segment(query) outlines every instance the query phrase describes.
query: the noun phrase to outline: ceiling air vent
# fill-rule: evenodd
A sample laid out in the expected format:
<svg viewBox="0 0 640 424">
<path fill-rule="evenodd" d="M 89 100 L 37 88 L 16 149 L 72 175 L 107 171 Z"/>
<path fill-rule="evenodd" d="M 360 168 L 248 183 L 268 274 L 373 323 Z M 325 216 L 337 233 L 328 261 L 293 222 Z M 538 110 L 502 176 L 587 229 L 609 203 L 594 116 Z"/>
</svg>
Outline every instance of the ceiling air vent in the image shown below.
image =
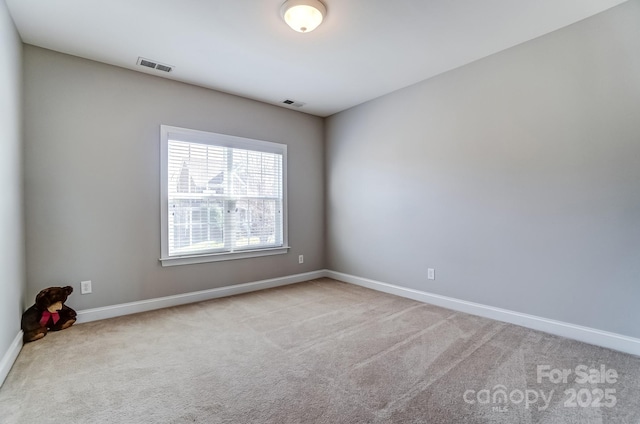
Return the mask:
<svg viewBox="0 0 640 424">
<path fill-rule="evenodd" d="M 139 65 L 153 69 L 154 69 L 165 72 L 170 72 L 173 70 L 173 66 L 163 64 L 140 57 L 139 56 L 137 63 Z"/>
<path fill-rule="evenodd" d="M 305 103 L 301 102 L 294 101 L 294 100 L 287 99 L 282 102 L 282 103 L 288 105 L 288 106 L 301 107 L 305 105 Z"/>
</svg>

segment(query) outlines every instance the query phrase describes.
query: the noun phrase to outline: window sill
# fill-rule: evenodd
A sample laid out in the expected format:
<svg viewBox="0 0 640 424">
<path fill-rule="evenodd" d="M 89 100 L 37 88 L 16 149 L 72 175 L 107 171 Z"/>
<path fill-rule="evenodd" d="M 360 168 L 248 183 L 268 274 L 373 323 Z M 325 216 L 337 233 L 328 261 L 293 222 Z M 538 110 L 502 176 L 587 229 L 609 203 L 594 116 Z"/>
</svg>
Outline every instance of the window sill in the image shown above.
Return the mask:
<svg viewBox="0 0 640 424">
<path fill-rule="evenodd" d="M 234 252 L 230 252 L 211 254 L 193 255 L 189 256 L 169 257 L 163 257 L 159 259 L 163 267 L 201 263 L 233 260 L 283 254 L 287 253 L 290 248 L 289 246 L 255 250 L 249 250 Z"/>
</svg>

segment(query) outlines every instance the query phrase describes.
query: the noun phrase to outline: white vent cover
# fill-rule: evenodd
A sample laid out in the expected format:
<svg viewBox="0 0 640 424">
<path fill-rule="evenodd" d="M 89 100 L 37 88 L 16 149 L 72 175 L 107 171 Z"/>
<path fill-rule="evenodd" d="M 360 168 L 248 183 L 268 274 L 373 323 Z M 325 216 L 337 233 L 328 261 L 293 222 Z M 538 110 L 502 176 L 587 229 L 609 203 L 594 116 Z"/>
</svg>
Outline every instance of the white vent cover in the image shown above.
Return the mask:
<svg viewBox="0 0 640 424">
<path fill-rule="evenodd" d="M 174 67 L 170 65 L 162 64 L 156 61 L 153 61 L 145 58 L 139 57 L 137 63 L 138 65 L 165 72 L 167 72 L 167 73 L 172 71 Z"/>
<path fill-rule="evenodd" d="M 289 99 L 285 99 L 285 100 L 281 102 L 286 105 L 296 107 L 298 108 L 304 106 L 306 103 L 296 101 Z"/>
</svg>

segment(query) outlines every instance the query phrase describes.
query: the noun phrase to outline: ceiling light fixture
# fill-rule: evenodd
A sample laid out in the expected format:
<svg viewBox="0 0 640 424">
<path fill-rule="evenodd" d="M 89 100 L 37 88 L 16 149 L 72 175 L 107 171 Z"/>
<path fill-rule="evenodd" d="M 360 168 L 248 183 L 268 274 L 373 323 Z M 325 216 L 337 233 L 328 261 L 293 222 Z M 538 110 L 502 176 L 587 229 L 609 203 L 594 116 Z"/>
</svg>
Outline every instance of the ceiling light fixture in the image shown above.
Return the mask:
<svg viewBox="0 0 640 424">
<path fill-rule="evenodd" d="M 311 32 L 321 24 L 326 13 L 326 7 L 318 0 L 288 0 L 281 6 L 281 14 L 286 23 L 294 30 L 302 33 Z"/>
</svg>

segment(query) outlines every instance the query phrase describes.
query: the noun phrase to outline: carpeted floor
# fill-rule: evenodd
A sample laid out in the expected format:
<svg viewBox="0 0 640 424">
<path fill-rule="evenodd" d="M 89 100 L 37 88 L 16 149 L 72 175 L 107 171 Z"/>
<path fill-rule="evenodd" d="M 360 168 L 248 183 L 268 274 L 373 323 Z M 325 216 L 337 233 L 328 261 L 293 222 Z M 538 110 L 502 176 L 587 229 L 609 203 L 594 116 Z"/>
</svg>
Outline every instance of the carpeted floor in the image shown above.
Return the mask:
<svg viewBox="0 0 640 424">
<path fill-rule="evenodd" d="M 0 423 L 18 423 L 291 423 L 640 423 L 640 358 L 518 327 L 401 298 L 328 279 L 322 279 L 274 289 L 75 326 L 25 345 L 0 392 Z M 594 380 L 582 383 L 585 375 Z"/>
</svg>

